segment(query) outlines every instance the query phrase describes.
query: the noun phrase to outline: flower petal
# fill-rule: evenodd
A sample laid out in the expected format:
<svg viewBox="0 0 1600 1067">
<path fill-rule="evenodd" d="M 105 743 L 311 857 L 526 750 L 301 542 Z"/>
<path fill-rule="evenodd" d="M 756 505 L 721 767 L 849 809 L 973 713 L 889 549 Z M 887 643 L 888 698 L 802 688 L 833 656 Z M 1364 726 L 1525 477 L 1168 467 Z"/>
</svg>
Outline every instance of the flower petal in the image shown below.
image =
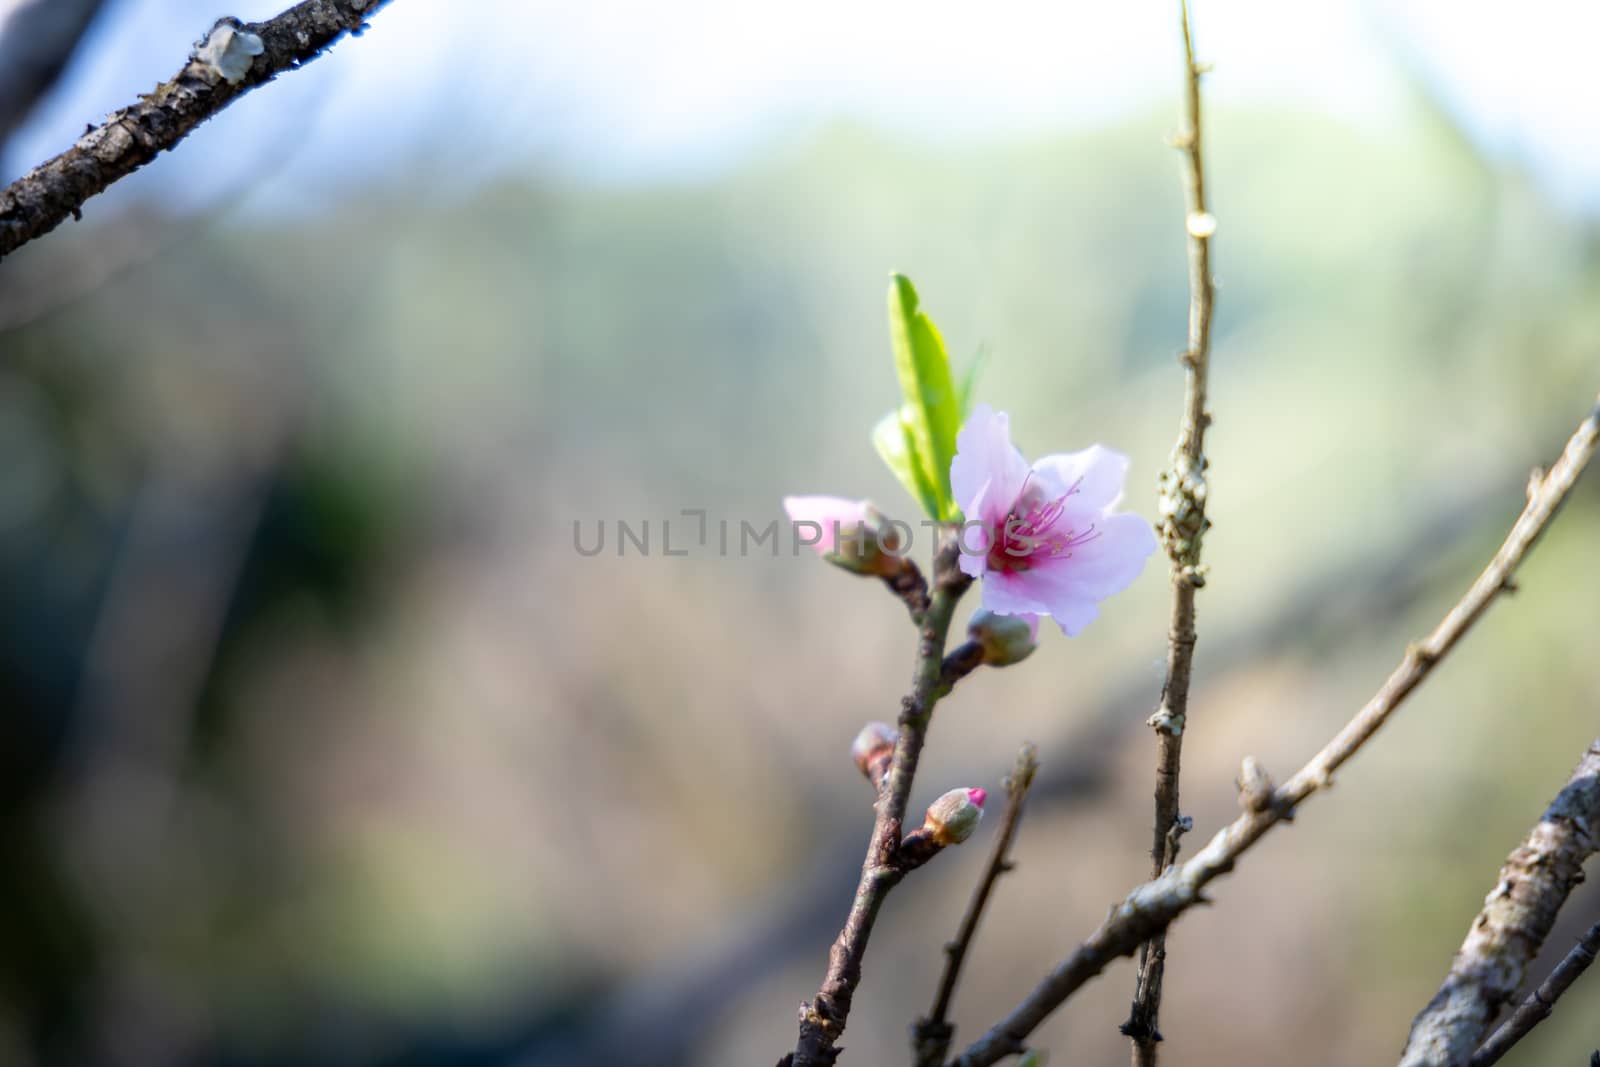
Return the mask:
<svg viewBox="0 0 1600 1067">
<path fill-rule="evenodd" d="M 1067 506 L 1079 509 L 1102 509 L 1114 506 L 1121 497 L 1129 464 L 1127 457 L 1102 445 L 1096 444 L 1078 452 L 1048 455 L 1035 462 L 1032 468 L 1034 479 L 1047 499 L 1055 499 L 1071 493 Z"/>
<path fill-rule="evenodd" d="M 980 517 L 986 505 L 990 483 L 985 481 L 963 512 L 968 516 L 958 530 L 958 568 L 972 578 L 981 578 L 987 570 L 987 556 L 992 543 L 992 533 L 998 527 Z"/>
<path fill-rule="evenodd" d="M 1141 572 L 1156 546 L 1154 534 L 1143 518 L 1133 513 L 1110 513 L 1094 518 L 1094 537 L 1074 546 L 1069 554 L 1052 557 L 1041 557 L 1033 567 L 1017 576 L 1028 586 L 1028 595 L 1050 606 L 1049 614 L 1057 615 L 1056 608 L 1076 600 L 1100 601 L 1126 588 Z"/>
<path fill-rule="evenodd" d="M 991 571 L 984 576 L 981 592 L 982 607 L 996 614 L 1005 615 L 1050 615 L 1050 607 L 1040 597 L 1037 583 L 1029 581 L 1027 572 L 1013 572 Z"/>
<path fill-rule="evenodd" d="M 997 525 L 1002 522 L 1017 499 L 1029 474 L 1028 462 L 1010 441 L 1008 415 L 995 412 L 987 403 L 975 406 L 957 437 L 957 452 L 951 463 L 951 483 L 956 502 L 969 519 L 979 519 Z M 976 514 L 981 495 L 985 510 L 994 514 Z"/>
<path fill-rule="evenodd" d="M 1075 598 L 1057 603 L 1051 616 L 1065 635 L 1075 637 L 1085 629 L 1099 614 L 1098 604 L 1091 599 L 1079 599 Z"/>
<path fill-rule="evenodd" d="M 1029 620 L 1036 636 L 1039 616 L 1051 616 L 1067 636 L 1075 636 L 1100 614 L 1094 597 L 1070 586 L 1041 583 L 1038 579 L 1039 571 L 1010 573 L 991 572 L 985 577 L 982 589 L 982 607 L 996 614 L 1013 614 Z"/>
<path fill-rule="evenodd" d="M 1070 556 L 1057 561 L 1070 576 L 1072 581 L 1096 599 L 1104 599 L 1126 588 L 1142 571 L 1157 545 L 1155 536 L 1148 522 L 1135 513 L 1106 513 L 1094 520 L 1097 537 L 1073 548 Z"/>
</svg>

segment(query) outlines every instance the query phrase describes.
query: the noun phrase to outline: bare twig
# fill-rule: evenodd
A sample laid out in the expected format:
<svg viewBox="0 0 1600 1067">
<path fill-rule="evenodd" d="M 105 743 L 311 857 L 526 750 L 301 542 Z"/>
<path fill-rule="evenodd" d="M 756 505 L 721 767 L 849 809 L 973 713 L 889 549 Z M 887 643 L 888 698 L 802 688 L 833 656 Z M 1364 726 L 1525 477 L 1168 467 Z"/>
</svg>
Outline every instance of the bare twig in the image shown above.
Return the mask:
<svg viewBox="0 0 1600 1067">
<path fill-rule="evenodd" d="M 387 0 L 305 0 L 266 22 L 239 25 L 230 20 L 221 21 L 173 78 L 88 130 L 70 149 L 18 179 L 0 193 L 0 258 L 51 230 L 69 217 L 79 217 L 84 202 L 177 144 L 198 125 L 253 88 L 314 59 L 347 32 L 360 32 L 365 20 Z"/>
<path fill-rule="evenodd" d="M 938 691 L 941 696 L 948 694 L 955 684 L 983 664 L 984 651 L 981 643 L 974 640 L 967 640 L 945 656 L 942 664 Z"/>
<path fill-rule="evenodd" d="M 1519 1041 L 1552 1013 L 1555 1003 L 1595 960 L 1600 953 L 1600 923 L 1595 923 L 1556 967 L 1550 975 L 1478 1049 L 1470 1059 L 1470 1067 L 1488 1067 L 1497 1062 Z"/>
<path fill-rule="evenodd" d="M 1231 869 L 1241 855 L 1313 793 L 1332 787 L 1333 773 L 1360 750 L 1509 585 L 1517 567 L 1550 523 L 1600 442 L 1600 403 L 1598 399 L 1548 474 L 1538 477 L 1530 487 L 1528 503 L 1493 558 L 1467 591 L 1425 639 L 1413 645 L 1378 691 L 1329 743 L 1264 802 L 1255 803 L 1219 832 L 1191 859 L 1133 890 L 1068 958 L 1054 969 L 1015 1009 L 953 1062 L 958 1067 L 984 1067 L 1022 1049 L 1024 1039 L 1076 990 L 1101 972 L 1112 959 L 1130 954 L 1192 906 L 1204 901 L 1203 887 Z"/>
<path fill-rule="evenodd" d="M 1465 1067 L 1500 1009 L 1514 997 L 1574 885 L 1582 879 L 1582 865 L 1600 846 L 1600 741 L 1596 739 L 1539 822 L 1508 857 L 1479 914 L 1475 918 L 1441 988 L 1414 1021 L 1401 1063 L 1404 1067 Z"/>
<path fill-rule="evenodd" d="M 862 960 L 878 911 L 889 892 L 910 869 L 901 862 L 903 823 L 913 780 L 935 702 L 949 688 L 943 683 L 945 643 L 955 606 L 971 582 L 957 567 L 958 544 L 948 535 L 935 564 L 933 596 L 919 623 L 919 638 L 912 692 L 903 701 L 894 753 L 877 805 L 874 826 L 852 907 L 830 952 L 829 965 L 816 997 L 801 1008 L 799 1041 L 791 1059 L 792 1067 L 824 1067 L 837 1061 L 836 1043 L 845 1028 L 853 996 L 861 977 Z"/>
<path fill-rule="evenodd" d="M 912 1029 L 913 1050 L 917 1067 L 941 1067 L 954 1034 L 954 1028 L 946 1018 L 964 960 L 989 897 L 998 878 L 1014 867 L 1008 857 L 1021 817 L 1026 796 L 1038 769 L 1035 746 L 1025 743 L 1019 752 L 1014 770 L 1006 780 L 1007 800 L 1000 828 L 983 875 L 974 891 L 954 939 L 945 946 L 946 962 L 930 1014 L 915 1023 Z"/>
<path fill-rule="evenodd" d="M 1210 416 L 1206 409 L 1207 379 L 1214 292 L 1209 253 L 1215 222 L 1206 205 L 1201 136 L 1201 67 L 1196 63 L 1186 2 L 1179 0 L 1185 65 L 1185 100 L 1183 125 L 1176 142 L 1183 155 L 1190 297 L 1187 348 L 1182 359 L 1187 375 L 1182 421 L 1170 468 L 1161 475 L 1161 538 L 1172 563 L 1172 598 L 1167 669 L 1160 705 L 1148 722 L 1156 731 L 1158 746 L 1151 858 L 1154 879 L 1177 859 L 1180 767 L 1195 643 L 1195 595 L 1205 578 L 1200 543 L 1210 524 L 1205 514 L 1207 461 L 1202 447 Z M 1131 1013 L 1120 1029 L 1132 1040 L 1132 1060 L 1136 1066 L 1156 1063 L 1156 1043 L 1162 1040 L 1158 1025 L 1165 957 L 1164 934 L 1160 932 L 1141 949 Z"/>
<path fill-rule="evenodd" d="M 919 623 L 930 607 L 930 598 L 926 581 L 917 565 L 907 556 L 899 559 L 896 567 L 882 579 L 889 590 L 905 604 L 913 623 Z"/>
</svg>

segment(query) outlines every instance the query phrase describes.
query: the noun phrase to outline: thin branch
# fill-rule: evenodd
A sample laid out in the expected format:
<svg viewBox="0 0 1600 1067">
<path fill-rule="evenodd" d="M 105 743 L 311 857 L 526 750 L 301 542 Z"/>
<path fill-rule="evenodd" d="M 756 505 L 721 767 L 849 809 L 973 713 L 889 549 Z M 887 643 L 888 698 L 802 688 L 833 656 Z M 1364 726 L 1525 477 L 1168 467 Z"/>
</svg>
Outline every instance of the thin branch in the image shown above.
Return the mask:
<svg viewBox="0 0 1600 1067">
<path fill-rule="evenodd" d="M 252 89 L 315 58 L 346 33 L 359 33 L 368 17 L 387 0 L 305 0 L 266 22 L 239 25 L 230 20 L 220 21 L 174 77 L 85 132 L 75 145 L 0 191 L 0 259 L 72 217 L 77 218 L 87 200 L 176 145 L 198 125 Z"/>
<path fill-rule="evenodd" d="M 887 588 L 904 603 L 914 624 L 919 624 L 929 609 L 930 599 L 927 583 L 920 570 L 908 556 L 900 558 L 892 571 L 881 578 Z"/>
<path fill-rule="evenodd" d="M 1054 969 L 1013 1011 L 954 1061 L 956 1067 L 983 1067 L 1022 1050 L 1025 1038 L 1071 995 L 1117 957 L 1129 955 L 1191 907 L 1204 901 L 1203 887 L 1232 868 L 1240 856 L 1312 794 L 1331 787 L 1335 771 L 1358 752 L 1511 583 L 1517 567 L 1548 526 L 1600 442 L 1600 403 L 1598 399 L 1547 475 L 1537 472 L 1530 481 L 1527 505 L 1487 567 L 1426 638 L 1408 648 L 1403 660 L 1370 700 L 1327 745 L 1282 786 L 1248 805 L 1245 812 L 1221 830 L 1191 859 L 1133 890 L 1068 958 Z"/>
<path fill-rule="evenodd" d="M 1582 864 L 1600 848 L 1600 741 L 1596 739 L 1539 822 L 1508 857 L 1436 995 L 1416 1017 L 1400 1062 L 1403 1067 L 1466 1067 L 1487 1030 L 1503 1006 L 1512 1000 L 1551 929 L 1572 888 L 1582 879 Z"/>
<path fill-rule="evenodd" d="M 1202 447 L 1210 418 L 1206 404 L 1214 289 L 1210 265 L 1210 240 L 1216 226 L 1206 204 L 1201 131 L 1201 68 L 1196 62 L 1186 2 L 1179 0 L 1185 67 L 1185 100 L 1183 126 L 1175 142 L 1183 154 L 1190 299 L 1187 348 L 1182 360 L 1187 375 L 1182 421 L 1170 468 L 1161 475 L 1161 537 L 1172 563 L 1172 598 L 1167 669 L 1160 705 L 1149 721 L 1158 736 L 1151 878 L 1159 877 L 1177 858 L 1181 756 L 1196 639 L 1195 591 L 1205 583 L 1200 544 L 1210 524 L 1205 514 L 1207 461 Z M 1165 958 L 1164 933 L 1158 933 L 1141 949 L 1131 1012 L 1120 1028 L 1131 1040 L 1134 1067 L 1156 1064 L 1156 1043 L 1162 1040 L 1158 1026 Z"/>
<path fill-rule="evenodd" d="M 1600 923 L 1595 923 L 1556 967 L 1550 975 L 1478 1049 L 1471 1058 L 1469 1067 L 1488 1067 L 1497 1062 L 1519 1041 L 1551 1014 L 1556 1002 L 1600 955 Z"/>
<path fill-rule="evenodd" d="M 838 1055 L 837 1042 L 846 1025 L 854 992 L 861 978 L 862 961 L 877 914 L 890 890 L 903 878 L 908 868 L 901 863 L 903 822 L 913 781 L 935 703 L 948 688 L 943 684 L 945 644 L 955 606 L 972 581 L 957 566 L 958 545 L 951 536 L 941 548 L 935 564 L 934 591 L 926 612 L 922 614 L 912 693 L 903 700 L 893 758 L 878 801 L 873 829 L 854 900 L 845 924 L 830 951 L 829 965 L 816 997 L 801 1008 L 799 1040 L 792 1058 L 785 1058 L 795 1067 L 825 1067 L 834 1063 Z"/>
<path fill-rule="evenodd" d="M 1019 752 L 1013 772 L 1006 780 L 1007 800 L 1000 828 L 983 875 L 974 891 L 954 939 L 945 946 L 946 962 L 930 1014 L 915 1023 L 912 1029 L 912 1041 L 917 1067 L 939 1067 L 943 1062 L 954 1034 L 954 1028 L 946 1019 L 963 963 L 990 895 L 998 878 L 1014 867 L 1008 857 L 1022 815 L 1025 799 L 1038 768 L 1035 746 L 1025 743 Z"/>
</svg>

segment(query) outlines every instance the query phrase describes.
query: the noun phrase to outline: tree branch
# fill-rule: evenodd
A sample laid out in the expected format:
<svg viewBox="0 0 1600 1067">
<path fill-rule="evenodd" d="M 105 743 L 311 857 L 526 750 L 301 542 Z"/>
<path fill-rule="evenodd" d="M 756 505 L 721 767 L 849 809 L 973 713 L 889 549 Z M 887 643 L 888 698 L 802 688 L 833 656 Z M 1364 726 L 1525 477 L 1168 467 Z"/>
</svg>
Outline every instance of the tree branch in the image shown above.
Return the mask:
<svg viewBox="0 0 1600 1067">
<path fill-rule="evenodd" d="M 1000 875 L 1014 868 L 1008 857 L 1022 813 L 1025 799 L 1038 768 L 1035 746 L 1025 743 L 1019 752 L 1014 770 L 1006 780 L 1007 800 L 1000 829 L 983 875 L 974 891 L 954 939 L 945 946 L 946 962 L 929 1016 L 918 1020 L 912 1027 L 912 1043 L 917 1067 L 941 1067 L 955 1031 L 946 1018 L 963 963 L 992 890 Z"/>
<path fill-rule="evenodd" d="M 930 597 L 926 581 L 917 565 L 908 556 L 901 558 L 890 573 L 881 578 L 890 592 L 903 602 L 913 623 L 918 625 L 929 609 Z"/>
<path fill-rule="evenodd" d="M 799 1041 L 790 1061 L 794 1067 L 826 1067 L 837 1060 L 836 1042 L 846 1026 L 854 992 L 860 980 L 863 956 L 878 912 L 888 894 L 910 869 L 900 862 L 903 823 L 912 785 L 934 705 L 943 693 L 944 651 L 953 611 L 972 580 L 958 569 L 958 544 L 950 537 L 940 550 L 935 566 L 934 589 L 927 611 L 922 615 L 912 693 L 903 700 L 893 757 L 879 797 L 871 838 L 850 913 L 830 952 L 829 965 L 816 997 L 801 1008 Z"/>
<path fill-rule="evenodd" d="M 1478 1049 L 1470 1059 L 1470 1067 L 1489 1067 L 1500 1060 L 1510 1049 L 1553 1011 L 1555 1003 L 1600 954 L 1600 923 L 1595 923 L 1556 967 L 1550 975 Z"/>
<path fill-rule="evenodd" d="M 1332 787 L 1334 772 L 1360 750 L 1510 584 L 1516 569 L 1552 520 L 1600 442 L 1600 403 L 1598 399 L 1547 476 L 1537 471 L 1529 484 L 1528 503 L 1493 558 L 1467 591 L 1424 640 L 1409 647 L 1403 659 L 1372 698 L 1327 745 L 1282 786 L 1249 804 L 1243 814 L 1219 831 L 1191 860 L 1134 889 L 1069 957 L 1054 969 L 1014 1010 L 954 1061 L 955 1067 L 984 1067 L 1023 1049 L 1023 1040 L 1076 990 L 1101 972 L 1112 959 L 1130 954 L 1192 906 L 1204 901 L 1202 888 L 1232 868 L 1239 857 L 1313 793 Z"/>
<path fill-rule="evenodd" d="M 80 217 L 84 202 L 177 144 L 198 125 L 252 89 L 317 57 L 345 33 L 360 33 L 365 19 L 388 0 L 305 0 L 268 21 L 241 25 L 233 20 L 220 21 L 175 76 L 132 105 L 111 114 L 100 126 L 89 128 L 74 146 L 0 191 L 0 259 L 72 217 Z"/>
<path fill-rule="evenodd" d="M 1215 222 L 1206 205 L 1201 136 L 1201 67 L 1196 63 L 1186 2 L 1180 1 L 1186 87 L 1183 125 L 1176 142 L 1183 154 L 1190 297 L 1187 348 L 1182 360 L 1186 373 L 1184 410 L 1171 465 L 1161 476 L 1161 537 L 1172 563 L 1172 598 L 1167 669 L 1160 705 L 1149 721 L 1158 736 L 1151 878 L 1159 877 L 1177 858 L 1181 756 L 1195 644 L 1195 593 L 1205 583 L 1200 544 L 1210 524 L 1205 514 L 1207 461 L 1202 447 L 1210 416 L 1206 410 L 1207 378 L 1214 293 L 1209 252 Z M 1164 934 L 1158 933 L 1141 949 L 1131 1012 L 1120 1028 L 1132 1041 L 1132 1061 L 1135 1067 L 1157 1063 L 1156 1043 L 1163 1039 L 1157 1027 L 1165 959 Z"/>
<path fill-rule="evenodd" d="M 1482 1037 L 1502 1007 L 1514 997 L 1573 886 L 1582 879 L 1582 864 L 1600 848 L 1600 742 L 1597 738 L 1539 822 L 1509 856 L 1455 958 L 1441 988 L 1414 1021 L 1401 1062 L 1402 1067 L 1466 1067 Z"/>
</svg>

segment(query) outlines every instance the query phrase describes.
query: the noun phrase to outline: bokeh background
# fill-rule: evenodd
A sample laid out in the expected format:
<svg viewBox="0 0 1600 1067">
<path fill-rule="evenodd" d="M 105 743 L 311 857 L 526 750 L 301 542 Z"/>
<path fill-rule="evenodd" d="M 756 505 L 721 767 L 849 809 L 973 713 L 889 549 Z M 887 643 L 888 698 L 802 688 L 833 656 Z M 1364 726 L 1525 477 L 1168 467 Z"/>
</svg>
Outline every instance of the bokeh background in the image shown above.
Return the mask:
<svg viewBox="0 0 1600 1067">
<path fill-rule="evenodd" d="M 890 269 L 913 276 L 960 363 L 989 350 L 980 397 L 1007 411 L 1030 455 L 1107 441 L 1134 459 L 1127 506 L 1153 515 L 1156 476 L 1176 433 L 1187 296 L 1175 127 L 1181 67 L 1175 14 L 1166 5 L 740 4 L 448 4 L 398 0 L 326 58 L 252 95 L 0 271 L 0 1064 L 765 1065 L 787 1048 L 852 891 L 871 812 L 847 745 L 865 720 L 893 717 L 913 653 L 902 609 L 880 590 L 790 551 L 721 554 L 693 543 L 683 509 L 764 527 L 790 491 L 860 495 L 915 518 L 867 438 L 896 395 L 883 304 Z M 1201 836 L 1230 818 L 1243 754 L 1284 775 L 1317 749 L 1462 589 L 1519 510 L 1528 468 L 1551 459 L 1600 386 L 1600 153 L 1588 52 L 1600 28 L 1592 5 L 1202 3 L 1194 17 L 1207 86 L 1219 299 L 1214 348 L 1211 533 L 1183 798 Z M 1190 1065 L 1391 1063 L 1498 869 L 1597 731 L 1600 483 L 1592 474 L 1504 601 L 1341 778 L 1174 928 L 1163 1018 L 1168 1054 Z M 1051 633 L 1026 665 L 972 677 L 939 709 L 913 806 L 957 784 L 997 788 L 1021 740 L 1037 742 L 1045 769 L 957 1001 L 958 1042 L 995 1020 L 1146 871 L 1153 741 L 1142 722 L 1158 696 L 1165 636 L 1166 575 L 1155 565 L 1078 640 Z M 0 166 L 14 177 L 171 72 L 219 10 L 186 0 L 113 0 Z M 930 1001 L 938 966 L 994 830 L 902 885 L 884 913 L 846 1039 L 847 1063 L 905 1063 L 905 1027 Z M 1058 1063 L 1121 1064 L 1132 966 L 1122 961 L 1039 1032 Z M 1508 1064 L 1581 1064 L 1600 1042 L 1600 978 L 1581 983 Z M 1568 905 L 1548 958 L 1600 915 L 1600 894 L 1584 889 Z M 617 521 L 652 526 L 652 553 L 615 554 Z M 574 523 L 612 534 L 598 557 L 574 551 Z"/>
</svg>

